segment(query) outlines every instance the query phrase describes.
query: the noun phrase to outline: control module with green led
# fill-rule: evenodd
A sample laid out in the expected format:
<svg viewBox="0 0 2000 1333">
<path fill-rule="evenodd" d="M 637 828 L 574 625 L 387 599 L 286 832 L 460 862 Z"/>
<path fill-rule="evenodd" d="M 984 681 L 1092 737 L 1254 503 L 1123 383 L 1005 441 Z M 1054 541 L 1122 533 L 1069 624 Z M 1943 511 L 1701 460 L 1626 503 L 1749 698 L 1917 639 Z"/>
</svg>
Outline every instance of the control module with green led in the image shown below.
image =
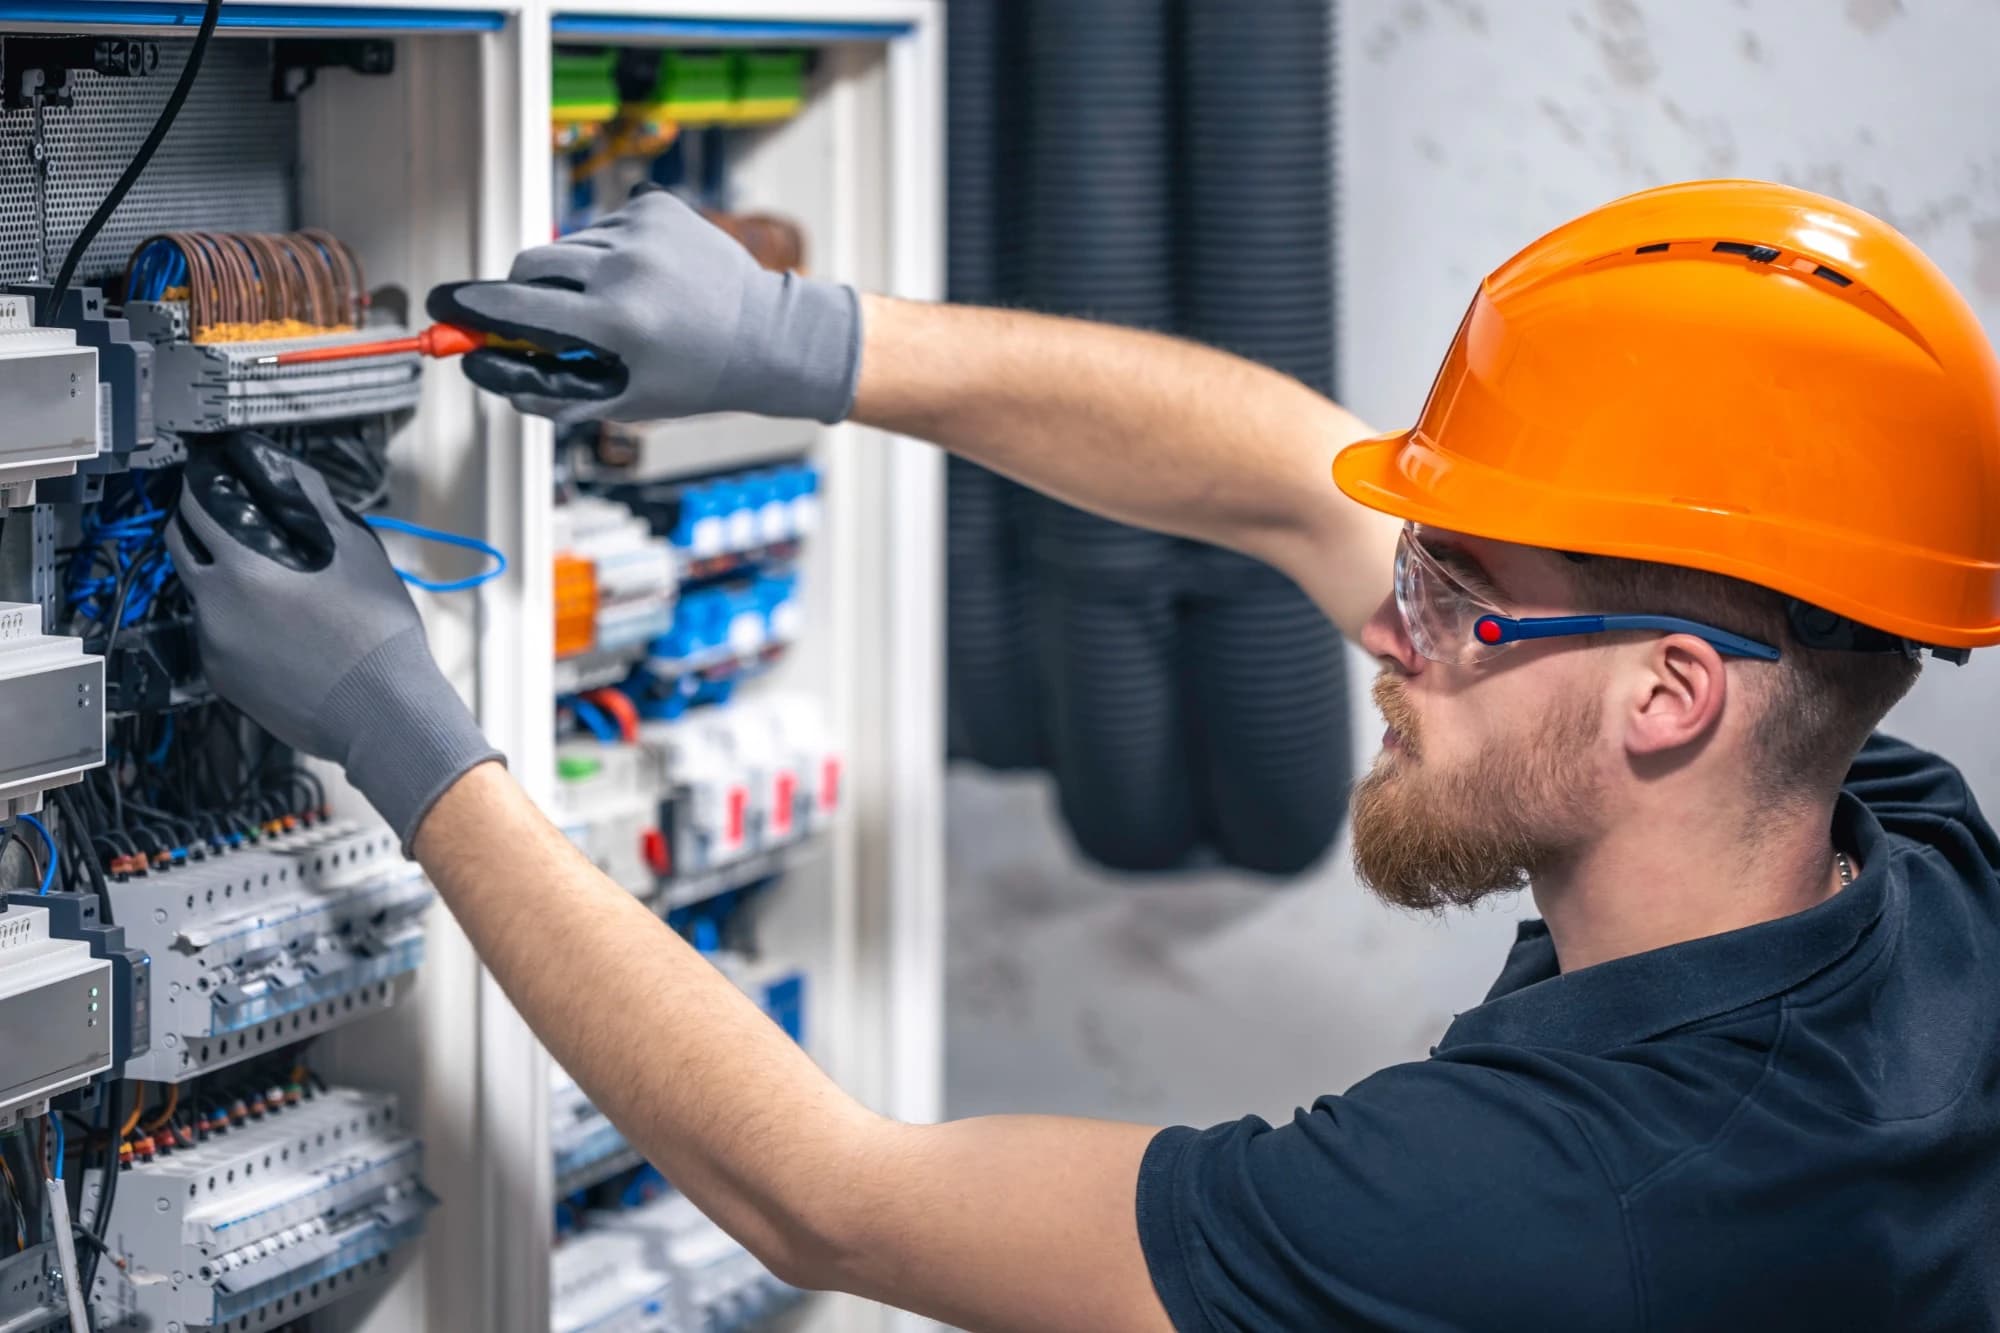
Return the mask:
<svg viewBox="0 0 2000 1333">
<path fill-rule="evenodd" d="M 8 893 L 0 910 L 0 1033 L 5 1033 L 5 1058 L 0 1060 L 0 1130 L 48 1110 L 50 1099 L 81 1088 L 145 1050 L 150 1034 L 150 960 L 143 951 L 126 949 L 122 929 L 98 924 L 95 897 L 72 894 L 41 895 L 31 890 Z"/>
</svg>

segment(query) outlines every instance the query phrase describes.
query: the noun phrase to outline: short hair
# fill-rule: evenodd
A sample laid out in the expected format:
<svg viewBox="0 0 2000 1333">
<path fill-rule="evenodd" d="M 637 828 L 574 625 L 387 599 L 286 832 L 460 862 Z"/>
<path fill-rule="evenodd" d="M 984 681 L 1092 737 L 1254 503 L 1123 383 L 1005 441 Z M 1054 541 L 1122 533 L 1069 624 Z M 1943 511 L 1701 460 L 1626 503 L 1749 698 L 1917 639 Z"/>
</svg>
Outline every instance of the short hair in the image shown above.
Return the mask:
<svg viewBox="0 0 2000 1333">
<path fill-rule="evenodd" d="M 1820 796 L 1838 790 L 1858 750 L 1896 702 L 1909 691 L 1921 671 L 1921 660 L 1904 652 L 1808 648 L 1790 631 L 1786 594 L 1728 576 L 1663 563 L 1593 556 L 1568 561 L 1581 611 L 1592 613 L 1651 613 L 1691 619 L 1775 646 L 1782 654 L 1751 736 L 1766 760 L 1753 780 L 1760 795 L 1777 802 Z"/>
</svg>

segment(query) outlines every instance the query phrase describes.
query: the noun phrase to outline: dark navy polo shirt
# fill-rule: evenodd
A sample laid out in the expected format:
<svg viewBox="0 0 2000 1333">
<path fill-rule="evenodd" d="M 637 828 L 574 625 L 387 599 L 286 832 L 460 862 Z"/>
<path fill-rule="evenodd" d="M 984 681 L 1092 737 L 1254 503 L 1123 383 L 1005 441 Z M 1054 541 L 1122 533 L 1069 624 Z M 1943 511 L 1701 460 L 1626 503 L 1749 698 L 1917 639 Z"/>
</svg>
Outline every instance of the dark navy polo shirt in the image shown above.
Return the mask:
<svg viewBox="0 0 2000 1333">
<path fill-rule="evenodd" d="M 2000 844 L 1953 766 L 1903 743 L 1876 736 L 1857 758 L 1835 812 L 1834 839 L 1863 863 L 1856 882 L 1810 911 L 1561 975 L 1545 927 L 1527 922 L 1486 1002 L 1456 1018 L 1428 1061 L 1387 1068 L 1275 1129 L 1260 1119 L 1159 1133 L 1144 1156 L 1136 1199 L 1140 1234 L 1155 1287 L 1180 1333 L 1286 1329 L 1511 1330 L 1963 1329 L 2000 1327 Z"/>
</svg>

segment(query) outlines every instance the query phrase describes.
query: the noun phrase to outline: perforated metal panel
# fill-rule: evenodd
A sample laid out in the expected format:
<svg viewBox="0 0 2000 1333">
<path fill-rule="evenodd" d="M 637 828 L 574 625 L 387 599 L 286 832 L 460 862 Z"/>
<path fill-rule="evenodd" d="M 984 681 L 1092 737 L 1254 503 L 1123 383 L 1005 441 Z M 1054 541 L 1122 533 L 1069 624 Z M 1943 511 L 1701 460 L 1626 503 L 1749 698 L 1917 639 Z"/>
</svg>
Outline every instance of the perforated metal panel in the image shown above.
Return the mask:
<svg viewBox="0 0 2000 1333">
<path fill-rule="evenodd" d="M 298 106 L 270 99 L 270 43 L 267 39 L 219 38 L 212 42 L 189 98 L 153 161 L 93 243 L 79 272 L 79 280 L 95 281 L 123 269 L 132 249 L 150 233 L 167 229 L 288 231 L 294 224 L 294 176 L 299 153 Z M 145 79 L 106 78 L 87 71 L 74 74 L 75 106 L 45 111 L 45 138 L 50 150 L 48 266 L 40 276 L 49 279 L 73 239 L 124 169 L 157 118 L 184 64 L 193 39 L 161 40 L 159 70 Z M 31 155 L 33 111 L 0 112 L 0 281 L 27 281 L 35 276 L 40 232 L 35 215 L 35 183 Z"/>
</svg>

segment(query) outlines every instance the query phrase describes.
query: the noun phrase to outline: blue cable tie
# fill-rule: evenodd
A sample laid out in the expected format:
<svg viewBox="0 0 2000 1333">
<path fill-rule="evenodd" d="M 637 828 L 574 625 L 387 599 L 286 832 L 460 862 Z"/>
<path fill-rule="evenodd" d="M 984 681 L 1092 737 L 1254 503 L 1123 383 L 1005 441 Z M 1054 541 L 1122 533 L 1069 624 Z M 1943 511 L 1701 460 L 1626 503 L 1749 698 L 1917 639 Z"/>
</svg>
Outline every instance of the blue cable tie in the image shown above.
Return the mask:
<svg viewBox="0 0 2000 1333">
<path fill-rule="evenodd" d="M 52 885 L 57 871 L 59 856 L 56 842 L 47 827 L 35 815 L 23 813 L 17 818 L 32 827 L 40 834 L 47 852 L 46 864 L 38 891 L 42 895 L 47 895 Z"/>
<path fill-rule="evenodd" d="M 493 567 L 478 574 L 455 580 L 437 581 L 399 568 L 395 571 L 405 582 L 430 592 L 445 593 L 474 589 L 503 575 L 508 567 L 507 557 L 499 548 L 480 539 L 430 528 L 404 520 L 382 515 L 367 515 L 363 520 L 370 528 L 396 532 L 423 540 L 483 553 L 495 562 Z"/>
</svg>

